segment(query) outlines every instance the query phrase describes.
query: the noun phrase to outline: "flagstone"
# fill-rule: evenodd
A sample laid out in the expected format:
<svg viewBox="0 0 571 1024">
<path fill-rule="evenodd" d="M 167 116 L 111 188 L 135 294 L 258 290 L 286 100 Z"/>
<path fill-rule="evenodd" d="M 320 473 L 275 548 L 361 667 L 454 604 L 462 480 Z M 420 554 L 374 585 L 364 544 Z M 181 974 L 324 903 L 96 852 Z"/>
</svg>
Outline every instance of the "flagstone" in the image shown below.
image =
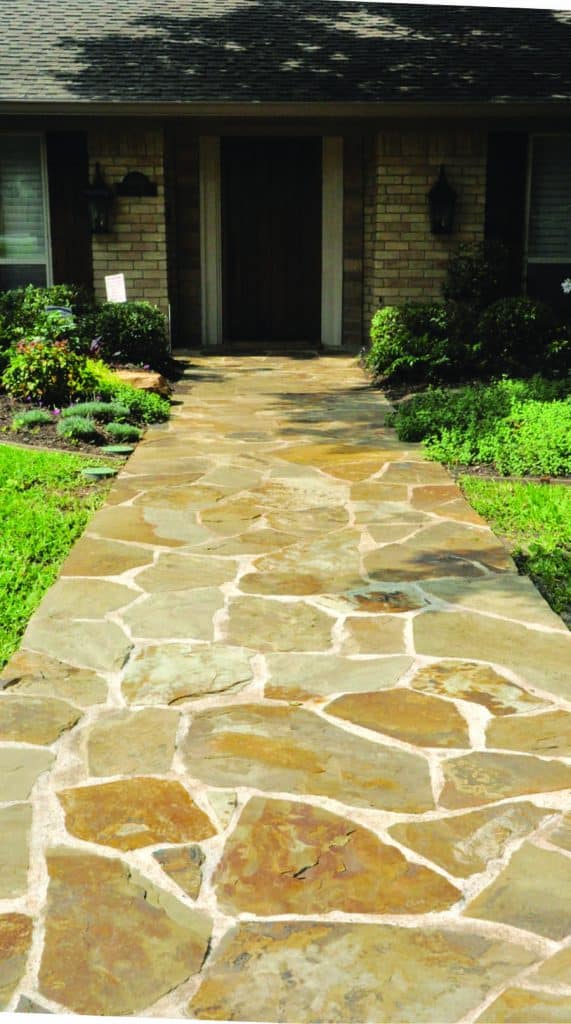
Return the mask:
<svg viewBox="0 0 571 1024">
<path fill-rule="evenodd" d="M 123 620 L 134 636 L 147 639 L 213 640 L 213 617 L 224 605 L 224 596 L 218 588 L 201 588 L 201 589 L 170 591 L 151 595 L 141 603 L 124 613 Z"/>
<path fill-rule="evenodd" d="M 22 639 L 23 647 L 49 656 L 66 660 L 84 668 L 100 671 L 119 671 L 125 663 L 132 648 L 132 644 L 122 629 L 113 622 L 93 621 L 78 621 L 57 615 L 33 616 Z"/>
<path fill-rule="evenodd" d="M 425 693 L 445 695 L 453 699 L 460 699 L 483 706 L 495 716 L 503 716 L 515 713 L 537 710 L 550 706 L 543 700 L 530 694 L 501 675 L 489 666 L 473 662 L 443 661 L 423 668 L 415 675 L 411 682 L 412 687 Z"/>
<path fill-rule="evenodd" d="M 0 674 L 0 689 L 22 696 L 26 695 L 49 696 L 71 700 L 74 704 L 83 707 L 105 702 L 108 690 L 106 681 L 94 671 L 74 668 L 64 662 L 46 655 L 20 649 L 13 656 Z"/>
<path fill-rule="evenodd" d="M 174 754 L 177 729 L 180 716 L 174 711 L 152 708 L 134 712 L 121 709 L 106 712 L 87 731 L 87 756 L 90 775 L 97 776 L 130 775 L 153 773 L 165 773 L 169 771 Z"/>
<path fill-rule="evenodd" d="M 33 786 L 40 775 L 50 769 L 54 762 L 55 756 L 52 751 L 25 747 L 5 746 L 0 746 L 0 800 L 5 802 L 25 800 L 30 796 Z"/>
<path fill-rule="evenodd" d="M 468 748 L 470 744 L 467 722 L 453 704 L 402 688 L 390 691 L 350 694 L 340 697 L 327 706 L 327 713 L 351 722 L 362 727 L 386 734 L 402 741 L 424 747 L 453 748 Z"/>
<path fill-rule="evenodd" d="M 485 870 L 489 862 L 503 856 L 508 844 L 535 831 L 542 821 L 553 813 L 548 809 L 538 808 L 528 802 L 520 802 L 431 821 L 400 823 L 389 828 L 389 834 L 402 844 L 454 875 L 463 878 Z"/>
<path fill-rule="evenodd" d="M 136 591 L 122 585 L 99 579 L 75 579 L 65 578 L 57 581 L 48 591 L 36 612 L 36 616 L 47 616 L 67 618 L 103 619 L 107 613 L 129 604 L 138 596 Z"/>
<path fill-rule="evenodd" d="M 558 827 L 550 833 L 549 838 L 550 843 L 560 847 L 571 852 L 571 813 L 564 815 Z"/>
<path fill-rule="evenodd" d="M 253 673 L 250 663 L 252 652 L 240 648 L 223 645 L 192 646 L 179 644 L 146 647 L 128 662 L 123 678 L 122 689 L 127 701 L 133 704 L 176 704 L 215 693 L 236 692 L 252 681 Z"/>
<path fill-rule="evenodd" d="M 359 549 L 360 533 L 354 530 L 343 530 L 321 538 L 294 544 L 276 553 L 268 555 L 256 561 L 256 572 L 242 577 L 239 585 L 242 592 L 284 595 L 299 595 L 321 593 L 336 593 L 357 586 L 362 579 L 360 569 L 361 557 Z"/>
<path fill-rule="evenodd" d="M 262 528 L 243 533 L 233 537 L 218 537 L 203 544 L 200 548 L 200 552 L 211 553 L 220 557 L 239 557 L 247 555 L 256 555 L 260 553 L 264 553 L 285 547 L 296 542 L 297 538 L 292 534 L 283 533 L 276 530 Z"/>
<path fill-rule="evenodd" d="M 268 525 L 274 529 L 290 532 L 296 535 L 313 534 L 324 535 L 348 526 L 349 518 L 348 511 L 342 506 L 336 507 L 312 507 L 299 510 L 271 511 L 266 511 L 266 520 Z"/>
<path fill-rule="evenodd" d="M 368 553 L 365 557 L 365 567 L 371 577 L 385 581 L 420 580 L 450 576 L 479 577 L 485 574 L 485 569 L 500 572 L 512 569 L 513 564 L 506 550 L 489 531 L 479 530 L 463 524 L 441 523 L 428 527 L 401 544 L 392 544 Z"/>
<path fill-rule="evenodd" d="M 378 522 L 372 522 L 370 517 L 365 514 L 362 518 L 365 522 L 368 535 L 377 546 L 384 545 L 403 540 L 411 535 L 421 524 L 406 522 L 399 524 L 384 523 L 382 519 Z"/>
<path fill-rule="evenodd" d="M 296 512 L 301 519 L 302 514 L 307 516 L 316 515 L 323 517 L 325 522 L 337 522 L 339 518 L 346 519 L 347 513 L 344 507 L 349 497 L 349 487 L 344 483 L 315 474 L 308 477 L 304 475 L 300 478 L 296 477 L 285 480 L 278 479 L 263 483 L 254 492 L 256 501 L 269 513 L 290 515 Z"/>
<path fill-rule="evenodd" d="M 494 1001 L 482 1015 L 477 1018 L 475 1024 L 539 1024 L 568 1024 L 571 1020 L 571 995 L 559 995 L 520 988 L 509 988 Z"/>
<path fill-rule="evenodd" d="M 344 625 L 345 635 L 342 645 L 342 652 L 347 655 L 364 654 L 405 654 L 406 650 L 405 633 L 405 627 L 403 619 L 393 614 L 380 614 L 373 616 L 360 618 L 353 616 L 347 618 Z"/>
<path fill-rule="evenodd" d="M 97 1015 L 137 1014 L 199 971 L 206 952 L 210 934 L 210 922 L 207 916 L 187 907 L 118 860 L 66 848 L 57 848 L 48 854 L 49 885 L 45 944 L 39 973 L 39 991 L 44 997 L 55 1000 L 74 1013 Z"/>
<path fill-rule="evenodd" d="M 224 492 L 220 489 L 212 486 L 202 486 L 199 482 L 190 485 L 175 483 L 152 486 L 152 479 L 150 485 L 141 493 L 141 488 L 136 481 L 131 486 L 134 507 L 140 505 L 154 509 L 167 509 L 175 511 L 186 512 L 198 511 L 204 507 L 217 501 L 222 497 Z"/>
<path fill-rule="evenodd" d="M 571 714 L 563 709 L 538 714 L 505 718 L 490 722 L 486 735 L 486 745 L 491 748 L 516 750 L 548 757 L 571 757 Z"/>
<path fill-rule="evenodd" d="M 396 484 L 433 485 L 437 484 L 450 485 L 451 479 L 450 474 L 438 462 L 418 461 L 401 461 L 388 466 L 383 476 L 383 484 Z"/>
<path fill-rule="evenodd" d="M 433 519 L 425 513 L 411 508 L 410 503 L 403 501 L 384 500 L 379 502 L 374 501 L 353 503 L 353 509 L 356 525 L 367 525 L 369 531 L 384 527 L 380 537 L 386 536 L 386 531 L 392 527 L 399 527 L 398 533 L 395 539 L 400 539 L 421 526 L 434 523 Z M 382 539 L 377 543 L 386 543 Z"/>
<path fill-rule="evenodd" d="M 528 683 L 547 692 L 567 699 L 571 699 L 571 678 L 569 672 L 571 657 L 571 633 L 548 633 L 531 629 L 517 623 L 489 618 L 476 613 L 428 611 L 415 619 L 413 627 L 417 653 L 443 658 L 481 659 L 483 654 L 487 660 L 512 670 Z"/>
<path fill-rule="evenodd" d="M 547 603 L 529 578 L 510 573 L 475 581 L 450 579 L 427 583 L 422 586 L 424 590 L 440 599 L 460 608 L 469 608 L 482 613 L 488 613 L 537 625 L 542 625 L 561 631 L 563 627 L 560 617 L 550 609 Z"/>
<path fill-rule="evenodd" d="M 202 840 L 216 833 L 212 822 L 197 806 L 179 782 L 151 778 L 138 777 L 133 779 L 74 788 L 61 791 L 57 794 L 65 812 L 67 830 L 78 838 L 124 850 L 131 850 L 162 842 L 179 843 Z"/>
<path fill-rule="evenodd" d="M 56 741 L 63 732 L 73 727 L 82 716 L 82 711 L 66 702 L 55 698 L 35 696 L 19 696 L 7 694 L 0 696 L 0 740 L 16 742 L 22 742 L 46 746 Z"/>
<path fill-rule="evenodd" d="M 278 914 L 320 914 L 335 910 L 348 913 L 395 914 L 419 913 L 448 909 L 462 894 L 443 877 L 421 865 L 409 862 L 399 850 L 382 842 L 371 832 L 351 820 L 307 804 L 253 797 L 246 806 L 226 846 L 213 880 L 219 906 L 229 914 L 250 913 L 262 916 Z"/>
<path fill-rule="evenodd" d="M 26 892 L 29 858 L 29 836 L 32 819 L 32 808 L 30 803 L 19 803 L 4 807 L 0 807 L 0 899 L 7 899 L 16 897 Z"/>
<path fill-rule="evenodd" d="M 288 654 L 266 654 L 269 673 L 269 679 L 265 686 L 266 697 L 284 700 L 304 700 L 316 697 L 324 697 L 348 691 L 354 692 L 371 691 L 392 687 L 412 664 L 413 658 L 404 656 L 359 660 L 340 657 L 336 655 Z"/>
<path fill-rule="evenodd" d="M 526 842 L 521 848 L 514 853 L 510 861 L 500 874 L 484 891 L 468 904 L 463 913 L 468 917 L 491 920 L 515 926 L 555 940 L 563 940 L 571 930 L 571 889 L 569 882 L 571 875 L 571 866 L 569 858 L 562 854 L 539 848 Z"/>
<path fill-rule="evenodd" d="M 300 601 L 287 603 L 255 597 L 240 597 L 232 600 L 230 604 L 228 622 L 224 627 L 227 641 L 234 644 L 250 647 L 262 652 L 274 650 L 280 651 L 326 651 L 331 645 L 331 630 L 334 622 L 330 617 L 317 609 Z"/>
<path fill-rule="evenodd" d="M 537 982 L 541 984 L 549 985 L 553 984 L 571 986 L 571 946 L 567 946 L 549 958 L 534 971 L 530 978 L 532 982 Z"/>
<path fill-rule="evenodd" d="M 453 484 L 441 485 L 415 486 L 411 498 L 411 506 L 429 512 L 447 519 L 484 526 L 485 522 L 471 507 L 468 503 L 459 493 L 457 485 Z"/>
<path fill-rule="evenodd" d="M 487 752 L 473 752 L 462 757 L 447 759 L 443 765 L 445 784 L 440 799 L 442 806 L 451 809 L 457 809 L 485 804 L 513 797 L 529 794 L 564 790 L 571 786 L 571 767 L 556 761 L 546 761 L 533 756 Z"/>
<path fill-rule="evenodd" d="M 408 486 L 405 484 L 387 483 L 386 483 L 383 478 L 362 482 L 351 485 L 351 502 L 377 503 L 390 502 L 406 502 L 408 497 Z"/>
<path fill-rule="evenodd" d="M 75 576 L 86 577 L 94 577 L 119 576 L 132 569 L 152 563 L 153 559 L 152 550 L 132 544 L 122 543 L 117 541 L 97 538 L 84 534 L 76 543 L 62 566 L 61 577 Z"/>
<path fill-rule="evenodd" d="M 202 866 L 205 860 L 204 854 L 198 845 L 183 847 L 173 847 L 154 851 L 153 856 L 166 874 L 176 882 L 184 892 L 194 900 L 198 898 L 202 882 Z"/>
<path fill-rule="evenodd" d="M 512 978 L 535 960 L 534 954 L 521 945 L 478 935 L 426 926 L 422 930 L 375 924 L 304 922 L 282 922 L 244 923 L 231 930 L 223 939 L 206 968 L 203 982 L 187 1008 L 188 1015 L 200 1019 L 308 1023 L 318 1021 L 348 1024 L 361 1020 L 376 1024 L 422 1022 L 433 1024 L 457 1021 L 479 1005 L 491 989 Z"/>
<path fill-rule="evenodd" d="M 434 807 L 427 762 L 422 757 L 363 739 L 333 725 L 312 713 L 296 707 L 253 705 L 243 705 L 196 714 L 180 749 L 191 775 L 214 786 L 244 785 L 268 791 L 329 796 L 347 804 L 406 812 L 419 813 Z"/>
<path fill-rule="evenodd" d="M 359 481 L 367 479 L 382 468 L 385 463 L 396 461 L 402 457 L 402 453 L 394 449 L 385 449 L 356 444 L 348 445 L 322 443 L 316 444 L 307 444 L 281 450 L 279 457 L 284 460 L 318 467 L 328 474 L 349 481 Z"/>
<path fill-rule="evenodd" d="M 169 546 L 175 547 L 190 543 L 196 543 L 210 536 L 210 531 L 198 525 L 193 516 L 184 510 L 153 507 L 145 505 L 100 509 L 89 523 L 89 534 L 116 540 L 131 541 L 141 544 Z"/>
<path fill-rule="evenodd" d="M 155 565 L 137 574 L 137 585 L 149 593 L 158 593 L 187 590 L 208 587 L 215 587 L 234 580 L 237 571 L 236 565 L 227 560 L 217 559 L 211 556 L 206 557 L 161 553 Z"/>
<path fill-rule="evenodd" d="M 0 914 L 0 1011 L 6 1009 L 14 991 L 25 973 L 29 949 L 31 944 L 33 923 L 30 917 L 18 913 Z"/>
</svg>

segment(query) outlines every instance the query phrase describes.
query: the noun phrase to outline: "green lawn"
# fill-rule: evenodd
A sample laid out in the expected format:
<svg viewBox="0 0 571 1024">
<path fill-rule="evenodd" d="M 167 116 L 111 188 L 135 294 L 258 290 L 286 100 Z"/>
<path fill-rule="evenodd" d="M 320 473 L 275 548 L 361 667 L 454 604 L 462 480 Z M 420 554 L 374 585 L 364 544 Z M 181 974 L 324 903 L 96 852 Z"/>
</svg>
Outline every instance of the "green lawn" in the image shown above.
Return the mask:
<svg viewBox="0 0 571 1024">
<path fill-rule="evenodd" d="M 488 521 L 494 530 L 508 541 L 518 566 L 533 579 L 555 611 L 565 615 L 569 624 L 571 613 L 571 485 L 526 483 L 483 479 L 473 476 L 462 476 L 459 482 L 472 506 Z"/>
<path fill-rule="evenodd" d="M 88 483 L 80 470 L 89 465 L 101 465 L 102 461 L 71 454 L 50 452 L 0 445 L 0 668 L 17 648 L 28 621 L 47 589 L 57 576 L 59 568 L 75 540 L 80 535 L 93 512 L 102 504 L 108 489 L 107 485 Z"/>
</svg>

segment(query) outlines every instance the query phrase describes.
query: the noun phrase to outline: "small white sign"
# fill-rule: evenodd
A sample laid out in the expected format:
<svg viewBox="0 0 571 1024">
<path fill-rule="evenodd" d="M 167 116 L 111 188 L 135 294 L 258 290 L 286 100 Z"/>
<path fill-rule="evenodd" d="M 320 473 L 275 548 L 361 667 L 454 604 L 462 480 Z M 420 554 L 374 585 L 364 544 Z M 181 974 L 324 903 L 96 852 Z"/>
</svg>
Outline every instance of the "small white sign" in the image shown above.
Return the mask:
<svg viewBox="0 0 571 1024">
<path fill-rule="evenodd" d="M 123 303 L 127 301 L 125 279 L 124 272 L 119 274 L 109 275 L 105 276 L 105 281 L 106 297 L 108 302 Z"/>
</svg>

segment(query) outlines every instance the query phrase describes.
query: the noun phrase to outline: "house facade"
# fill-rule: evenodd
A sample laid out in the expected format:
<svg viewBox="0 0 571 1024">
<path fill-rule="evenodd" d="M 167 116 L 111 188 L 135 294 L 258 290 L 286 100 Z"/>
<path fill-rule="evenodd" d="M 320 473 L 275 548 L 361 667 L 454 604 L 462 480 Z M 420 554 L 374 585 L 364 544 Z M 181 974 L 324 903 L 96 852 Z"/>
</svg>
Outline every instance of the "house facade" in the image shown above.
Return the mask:
<svg viewBox="0 0 571 1024">
<path fill-rule="evenodd" d="M 290 4 L 277 0 L 93 0 L 80 11 L 58 0 L 44 0 L 40 21 L 32 0 L 13 0 L 0 59 L 0 288 L 63 282 L 87 285 L 102 300 L 106 274 L 125 273 L 128 299 L 148 299 L 170 314 L 174 346 L 225 349 L 316 345 L 337 349 L 361 346 L 373 312 L 383 304 L 440 297 L 449 254 L 459 243 L 498 238 L 514 248 L 523 290 L 558 303 L 561 282 L 571 271 L 571 12 L 321 0 Z M 451 230 L 437 231 L 427 197 L 442 169 L 455 197 Z M 95 230 L 87 195 L 96 178 L 110 191 L 105 230 Z"/>
</svg>

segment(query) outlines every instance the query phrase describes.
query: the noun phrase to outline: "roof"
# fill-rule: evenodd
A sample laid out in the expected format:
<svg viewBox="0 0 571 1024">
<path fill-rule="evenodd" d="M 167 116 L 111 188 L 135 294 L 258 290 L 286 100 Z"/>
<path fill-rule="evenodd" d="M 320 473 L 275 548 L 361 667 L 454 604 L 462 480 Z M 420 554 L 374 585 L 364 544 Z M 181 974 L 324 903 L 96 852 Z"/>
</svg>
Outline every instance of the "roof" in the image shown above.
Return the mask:
<svg viewBox="0 0 571 1024">
<path fill-rule="evenodd" d="M 467 7 L 336 0 L 34 0 L 4 0 L 0 52 L 0 103 L 137 104 L 333 102 L 352 103 L 437 102 L 491 103 L 571 100 L 571 11 Z"/>
</svg>

